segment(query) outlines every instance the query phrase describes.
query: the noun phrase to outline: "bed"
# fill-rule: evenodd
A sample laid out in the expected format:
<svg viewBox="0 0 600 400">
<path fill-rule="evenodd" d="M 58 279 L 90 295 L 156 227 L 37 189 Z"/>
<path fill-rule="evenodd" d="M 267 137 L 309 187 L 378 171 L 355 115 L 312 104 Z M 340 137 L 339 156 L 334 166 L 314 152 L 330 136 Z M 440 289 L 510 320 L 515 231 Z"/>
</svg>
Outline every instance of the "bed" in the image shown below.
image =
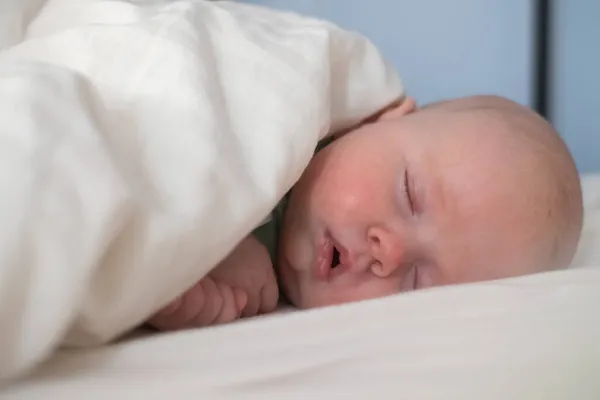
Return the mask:
<svg viewBox="0 0 600 400">
<path fill-rule="evenodd" d="M 179 333 L 154 335 L 140 332 L 116 344 L 92 350 L 63 350 L 31 376 L 0 393 L 2 399 L 90 398 L 154 398 L 327 398 L 343 395 L 359 398 L 404 399 L 597 399 L 600 392 L 597 376 L 600 356 L 600 175 L 584 176 L 587 212 L 585 233 L 576 263 L 569 270 L 515 279 L 425 291 L 333 308 L 304 311 L 283 310 L 279 313 L 220 327 Z"/>
<path fill-rule="evenodd" d="M 426 290 L 370 301 L 307 311 L 283 309 L 274 314 L 217 327 L 160 335 L 131 329 L 190 283 L 198 280 L 265 216 L 301 173 L 319 139 L 328 132 L 345 129 L 405 95 L 400 79 L 372 45 L 363 37 L 320 21 L 241 4 L 184 0 L 171 2 L 52 0 L 14 3 L 7 16 L 24 24 L 3 25 L 0 58 L 0 117 L 2 124 L 0 218 L 4 224 L 0 244 L 0 325 L 3 329 L 0 345 L 1 399 L 94 398 L 293 398 L 346 396 L 400 399 L 600 399 L 600 312 L 600 175 L 584 175 L 586 218 L 581 246 L 571 269 L 506 280 Z"/>
</svg>

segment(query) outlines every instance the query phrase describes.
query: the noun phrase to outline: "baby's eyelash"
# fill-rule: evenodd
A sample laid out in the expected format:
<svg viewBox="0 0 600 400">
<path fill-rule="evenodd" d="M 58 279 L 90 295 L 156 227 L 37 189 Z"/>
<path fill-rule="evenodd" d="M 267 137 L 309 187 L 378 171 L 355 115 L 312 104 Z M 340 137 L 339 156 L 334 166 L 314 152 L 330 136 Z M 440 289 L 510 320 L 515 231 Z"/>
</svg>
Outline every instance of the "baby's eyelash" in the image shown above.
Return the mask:
<svg viewBox="0 0 600 400">
<path fill-rule="evenodd" d="M 417 290 L 419 287 L 419 267 L 420 266 L 416 265 L 412 268 L 414 268 L 414 272 L 413 285 L 413 290 Z"/>
<path fill-rule="evenodd" d="M 411 212 L 414 214 L 415 212 L 414 208 L 413 201 L 410 190 L 409 179 L 408 171 L 409 170 L 405 169 L 404 179 L 403 188 L 404 186 L 404 191 L 410 207 Z"/>
</svg>

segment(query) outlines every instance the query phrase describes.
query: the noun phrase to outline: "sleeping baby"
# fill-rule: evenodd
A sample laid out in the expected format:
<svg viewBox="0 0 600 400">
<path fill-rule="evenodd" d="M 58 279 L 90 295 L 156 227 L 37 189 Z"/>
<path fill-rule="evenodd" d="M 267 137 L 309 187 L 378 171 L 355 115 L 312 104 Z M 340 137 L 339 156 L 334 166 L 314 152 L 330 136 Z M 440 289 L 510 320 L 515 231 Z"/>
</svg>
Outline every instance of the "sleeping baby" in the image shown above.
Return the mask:
<svg viewBox="0 0 600 400">
<path fill-rule="evenodd" d="M 440 102 L 417 110 L 412 99 L 405 99 L 354 129 L 323 142 L 298 182 L 273 212 L 269 220 L 242 241 L 229 255 L 204 278 L 153 316 L 148 323 L 161 331 L 217 324 L 274 311 L 281 295 L 299 308 L 318 307 L 368 299 L 432 287 L 512 277 L 566 267 L 574 256 L 582 225 L 582 201 L 580 183 L 574 163 L 562 140 L 546 121 L 528 109 L 508 100 L 492 96 L 479 96 Z"/>
</svg>

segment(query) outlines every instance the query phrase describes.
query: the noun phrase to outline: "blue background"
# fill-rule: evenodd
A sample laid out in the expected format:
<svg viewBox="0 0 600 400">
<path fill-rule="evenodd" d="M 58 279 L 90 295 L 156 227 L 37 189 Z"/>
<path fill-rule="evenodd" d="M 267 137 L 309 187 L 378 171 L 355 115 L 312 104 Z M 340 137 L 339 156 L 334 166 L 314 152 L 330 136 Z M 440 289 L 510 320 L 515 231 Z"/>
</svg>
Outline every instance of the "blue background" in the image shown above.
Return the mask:
<svg viewBox="0 0 600 400">
<path fill-rule="evenodd" d="M 326 0 L 247 0 L 245 1 L 327 19 L 345 28 L 357 31 L 371 39 L 398 70 L 408 91 L 421 104 L 448 98 L 481 93 L 502 95 L 526 105 L 532 105 L 534 90 L 534 2 L 522 0 Z M 554 0 L 553 4 L 552 39 L 551 103 L 550 107 L 552 122 L 563 136 L 574 155 L 581 172 L 600 171 L 600 0 Z"/>
</svg>

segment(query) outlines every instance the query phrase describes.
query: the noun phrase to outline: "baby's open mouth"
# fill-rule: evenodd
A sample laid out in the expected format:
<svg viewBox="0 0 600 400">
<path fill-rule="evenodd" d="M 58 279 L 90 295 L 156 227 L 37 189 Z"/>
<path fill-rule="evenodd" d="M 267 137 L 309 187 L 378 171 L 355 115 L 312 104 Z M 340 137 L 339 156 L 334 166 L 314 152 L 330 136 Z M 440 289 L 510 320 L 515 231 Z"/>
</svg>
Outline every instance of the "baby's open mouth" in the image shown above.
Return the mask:
<svg viewBox="0 0 600 400">
<path fill-rule="evenodd" d="M 330 273 L 335 270 L 337 274 L 343 270 L 340 267 L 344 266 L 344 248 L 339 246 L 329 234 L 326 234 L 320 245 L 321 248 L 317 259 L 316 270 L 316 274 L 320 279 L 327 280 L 331 278 Z"/>
<path fill-rule="evenodd" d="M 332 269 L 335 268 L 340 265 L 340 253 L 337 247 L 333 246 L 333 252 L 331 266 Z"/>
</svg>

